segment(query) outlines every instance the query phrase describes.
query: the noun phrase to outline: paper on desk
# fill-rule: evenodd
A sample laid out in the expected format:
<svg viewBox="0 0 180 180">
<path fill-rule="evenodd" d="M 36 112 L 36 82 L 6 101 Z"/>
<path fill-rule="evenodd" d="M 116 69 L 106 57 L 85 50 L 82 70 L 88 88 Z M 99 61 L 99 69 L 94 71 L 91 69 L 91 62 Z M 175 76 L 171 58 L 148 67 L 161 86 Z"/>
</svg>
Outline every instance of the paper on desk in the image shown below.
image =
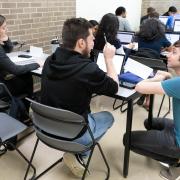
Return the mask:
<svg viewBox="0 0 180 180">
<path fill-rule="evenodd" d="M 9 57 L 12 62 L 16 63 L 17 62 L 30 60 L 34 60 L 34 58 L 33 57 L 29 58 L 24 58 L 16 56 L 13 56 Z"/>
<path fill-rule="evenodd" d="M 144 79 L 147 79 L 153 71 L 153 69 L 149 67 L 134 60 L 130 58 L 129 57 L 126 63 L 124 68 L 126 72 L 127 71 L 128 71 Z"/>
<path fill-rule="evenodd" d="M 30 55 L 32 55 L 34 57 L 41 57 L 43 54 L 43 49 L 39 47 L 30 46 Z"/>
<path fill-rule="evenodd" d="M 113 63 L 116 71 L 119 75 L 122 65 L 124 56 L 116 55 L 113 57 Z M 106 66 L 103 53 L 99 53 L 97 61 L 97 66 L 98 64 L 99 68 L 105 72 L 107 72 Z"/>
</svg>

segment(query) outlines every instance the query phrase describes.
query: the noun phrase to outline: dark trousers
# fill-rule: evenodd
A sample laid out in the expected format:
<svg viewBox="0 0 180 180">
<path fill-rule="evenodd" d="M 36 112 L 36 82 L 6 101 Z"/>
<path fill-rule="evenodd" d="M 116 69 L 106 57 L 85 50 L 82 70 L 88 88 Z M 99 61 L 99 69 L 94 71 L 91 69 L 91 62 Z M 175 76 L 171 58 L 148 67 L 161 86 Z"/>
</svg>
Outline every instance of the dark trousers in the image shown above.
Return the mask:
<svg viewBox="0 0 180 180">
<path fill-rule="evenodd" d="M 13 96 L 17 97 L 21 97 L 23 95 L 27 95 L 27 97 L 32 98 L 33 92 L 33 82 L 32 75 L 29 73 L 28 73 L 21 75 L 17 76 L 10 80 L 4 81 L 4 82 L 9 90 Z M 28 113 L 29 111 L 30 104 L 27 100 L 23 99 L 22 99 L 27 111 Z"/>
<path fill-rule="evenodd" d="M 149 128 L 148 122 L 146 119 L 144 124 L 147 131 L 132 131 L 131 136 L 131 150 L 139 154 L 150 157 L 151 158 L 172 165 L 177 164 L 180 158 L 180 148 L 177 144 L 176 142 L 174 128 L 174 124 L 172 120 L 164 118 L 154 118 L 152 121 L 152 129 Z M 123 142 L 125 143 L 126 139 L 126 135 L 124 135 Z"/>
</svg>

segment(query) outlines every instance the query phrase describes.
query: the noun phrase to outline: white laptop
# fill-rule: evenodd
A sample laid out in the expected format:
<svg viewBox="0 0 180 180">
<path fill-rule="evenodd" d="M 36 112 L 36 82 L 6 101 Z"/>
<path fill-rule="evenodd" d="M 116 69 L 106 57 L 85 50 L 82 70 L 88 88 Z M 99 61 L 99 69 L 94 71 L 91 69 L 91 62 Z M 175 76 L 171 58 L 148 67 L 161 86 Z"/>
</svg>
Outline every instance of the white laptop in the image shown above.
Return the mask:
<svg viewBox="0 0 180 180">
<path fill-rule="evenodd" d="M 180 32 L 180 19 L 175 19 L 174 24 L 174 26 L 173 31 L 176 32 Z"/>
<path fill-rule="evenodd" d="M 159 16 L 159 20 L 165 25 L 166 25 L 168 18 L 168 16 Z"/>
<path fill-rule="evenodd" d="M 168 33 L 165 33 L 166 38 L 172 43 L 170 44 L 173 44 L 180 39 L 180 34 L 171 32 L 166 32 Z"/>
</svg>

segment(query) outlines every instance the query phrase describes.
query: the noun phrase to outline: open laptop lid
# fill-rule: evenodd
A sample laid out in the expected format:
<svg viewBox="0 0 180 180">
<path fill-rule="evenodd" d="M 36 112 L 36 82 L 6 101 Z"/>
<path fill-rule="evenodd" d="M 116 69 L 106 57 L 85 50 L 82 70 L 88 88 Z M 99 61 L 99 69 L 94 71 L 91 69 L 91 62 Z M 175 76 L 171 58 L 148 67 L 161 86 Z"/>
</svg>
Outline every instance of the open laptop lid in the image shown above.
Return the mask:
<svg viewBox="0 0 180 180">
<path fill-rule="evenodd" d="M 180 32 L 180 19 L 175 19 L 174 24 L 173 31 L 176 32 Z"/>
<path fill-rule="evenodd" d="M 133 40 L 135 32 L 130 32 L 122 31 L 118 31 L 117 35 L 117 39 L 119 39 L 122 44 L 128 44 L 132 42 L 133 42 Z"/>
<path fill-rule="evenodd" d="M 159 16 L 159 20 L 165 25 L 166 25 L 168 18 L 168 16 Z"/>
<path fill-rule="evenodd" d="M 124 57 L 126 56 L 122 55 L 116 55 L 113 57 L 113 61 L 117 74 L 122 72 L 123 67 L 124 63 L 124 59 L 125 61 Z M 107 72 L 106 66 L 103 53 L 99 53 L 97 60 L 97 64 L 101 70 L 104 70 L 102 71 Z"/>
<path fill-rule="evenodd" d="M 176 41 L 180 40 L 180 34 L 179 33 L 171 32 L 166 32 L 165 35 L 167 39 L 172 43 L 170 44 L 174 44 Z"/>
</svg>

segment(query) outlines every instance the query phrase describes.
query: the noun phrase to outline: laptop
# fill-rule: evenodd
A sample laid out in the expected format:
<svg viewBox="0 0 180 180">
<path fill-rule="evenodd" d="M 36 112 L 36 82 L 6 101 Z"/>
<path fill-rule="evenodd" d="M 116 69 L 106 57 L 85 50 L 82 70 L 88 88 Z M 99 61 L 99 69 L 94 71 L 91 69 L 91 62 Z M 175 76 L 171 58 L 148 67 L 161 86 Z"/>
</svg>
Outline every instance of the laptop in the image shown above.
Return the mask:
<svg viewBox="0 0 180 180">
<path fill-rule="evenodd" d="M 175 19 L 174 24 L 173 31 L 176 32 L 180 32 L 180 19 Z"/>
<path fill-rule="evenodd" d="M 159 20 L 165 25 L 166 25 L 168 18 L 168 16 L 159 16 Z"/>
<path fill-rule="evenodd" d="M 123 61 L 124 63 L 124 58 L 125 56 L 120 54 L 119 55 L 115 55 L 113 59 L 113 62 L 117 73 L 122 71 Z M 102 71 L 107 72 L 106 66 L 103 53 L 99 53 L 98 56 L 97 60 L 97 64 L 101 70 L 104 70 Z"/>
<path fill-rule="evenodd" d="M 167 39 L 172 43 L 170 44 L 174 44 L 176 41 L 180 40 L 180 34 L 171 32 L 166 32 L 165 35 Z"/>
<path fill-rule="evenodd" d="M 126 88 L 131 89 L 135 88 L 136 84 L 140 81 L 144 79 L 147 79 L 153 71 L 153 69 L 132 59 L 125 55 L 115 55 L 113 59 L 113 62 L 117 73 L 119 73 L 118 78 L 119 76 L 119 85 Z M 97 60 L 97 64 L 101 70 L 102 69 L 105 72 L 107 72 L 105 63 L 103 53 L 99 53 Z"/>
<path fill-rule="evenodd" d="M 122 44 L 128 44 L 132 42 L 133 42 L 135 32 L 129 32 L 123 31 L 119 31 L 117 34 L 117 39 L 119 39 Z"/>
</svg>

